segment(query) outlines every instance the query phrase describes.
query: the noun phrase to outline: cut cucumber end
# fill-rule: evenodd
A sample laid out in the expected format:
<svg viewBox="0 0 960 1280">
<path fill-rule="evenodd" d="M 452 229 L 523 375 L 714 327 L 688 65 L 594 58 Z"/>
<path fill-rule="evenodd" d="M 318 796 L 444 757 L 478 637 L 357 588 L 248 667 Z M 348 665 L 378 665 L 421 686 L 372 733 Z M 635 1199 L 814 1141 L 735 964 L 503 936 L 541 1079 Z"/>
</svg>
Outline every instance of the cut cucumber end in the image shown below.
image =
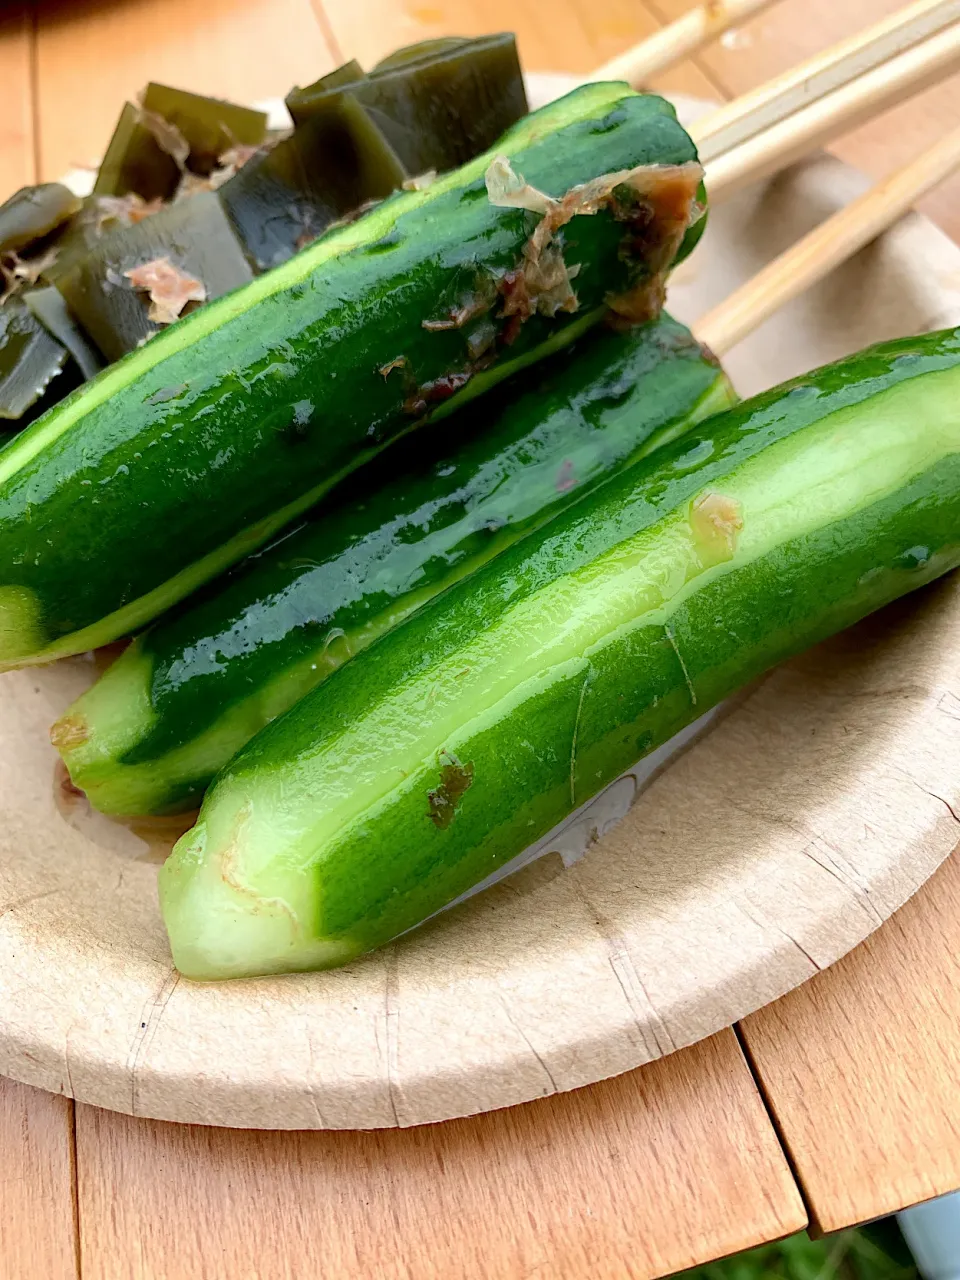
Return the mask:
<svg viewBox="0 0 960 1280">
<path fill-rule="evenodd" d="M 153 756 L 148 743 L 158 720 L 151 693 L 154 657 L 139 641 L 135 641 L 94 686 L 72 705 L 51 730 L 51 740 L 63 758 L 74 786 L 85 792 L 92 806 L 102 813 L 121 818 L 164 816 L 196 810 L 211 779 L 247 741 L 316 685 L 344 659 L 334 662 L 326 649 L 318 649 L 299 664 L 282 671 L 252 695 L 226 708 L 203 732 Z"/>
<path fill-rule="evenodd" d="M 51 729 L 51 742 L 60 753 L 74 786 L 86 793 L 92 805 L 103 812 L 126 817 L 139 816 L 151 810 L 144 809 L 137 787 L 130 787 L 126 769 L 118 761 L 149 733 L 155 719 L 150 693 L 152 659 L 143 652 L 139 642 L 134 641 L 96 683 L 71 705 Z"/>
<path fill-rule="evenodd" d="M 343 965 L 360 951 L 350 944 L 311 936 L 306 920 L 311 904 L 283 895 L 283 874 L 278 875 L 277 893 L 268 896 L 249 887 L 237 862 L 236 846 L 228 845 L 215 855 L 208 855 L 206 827 L 202 820 L 180 840 L 159 874 L 160 902 L 175 964 L 182 976 L 200 981 L 322 969 Z"/>
</svg>

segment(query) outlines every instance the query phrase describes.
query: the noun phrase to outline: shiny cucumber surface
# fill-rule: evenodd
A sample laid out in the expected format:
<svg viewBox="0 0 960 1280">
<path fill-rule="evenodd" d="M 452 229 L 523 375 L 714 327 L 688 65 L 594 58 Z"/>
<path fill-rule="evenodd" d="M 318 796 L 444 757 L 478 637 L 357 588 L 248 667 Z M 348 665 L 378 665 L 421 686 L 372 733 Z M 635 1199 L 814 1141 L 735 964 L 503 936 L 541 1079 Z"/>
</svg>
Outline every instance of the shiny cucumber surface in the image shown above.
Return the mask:
<svg viewBox="0 0 960 1280">
<path fill-rule="evenodd" d="M 665 315 L 647 325 L 619 333 L 602 326 L 576 344 L 571 353 L 556 357 L 413 438 L 397 443 L 304 525 L 173 611 L 138 638 L 55 726 L 53 734 L 76 786 L 103 812 L 127 816 L 196 809 L 212 777 L 248 739 L 341 665 L 423 604 L 556 515 L 610 476 L 735 401 L 731 386 L 719 366 L 682 325 Z"/>
<path fill-rule="evenodd" d="M 416 191 L 398 193 L 361 218 L 325 235 L 285 263 L 169 327 L 52 409 L 0 453 L 0 669 L 46 661 L 130 634 L 266 541 L 392 440 L 574 339 L 598 319 L 610 297 L 633 297 L 679 248 L 696 206 L 696 149 L 664 100 L 608 83 L 587 86 L 517 122 L 495 148 L 529 183 L 557 197 L 604 174 L 628 174 L 590 216 L 576 216 L 555 231 L 533 271 L 528 250 L 541 215 L 491 202 L 485 180 L 492 152 Z M 646 166 L 673 166 L 651 176 Z"/>
<path fill-rule="evenodd" d="M 212 784 L 195 827 L 183 837 L 160 873 L 161 904 L 176 965 L 185 976 L 208 979 L 339 965 L 417 925 L 521 850 L 642 756 L 759 673 L 960 564 L 960 330 L 885 344 L 773 390 L 710 420 L 619 476 L 424 608 L 341 669 L 248 743 Z"/>
</svg>

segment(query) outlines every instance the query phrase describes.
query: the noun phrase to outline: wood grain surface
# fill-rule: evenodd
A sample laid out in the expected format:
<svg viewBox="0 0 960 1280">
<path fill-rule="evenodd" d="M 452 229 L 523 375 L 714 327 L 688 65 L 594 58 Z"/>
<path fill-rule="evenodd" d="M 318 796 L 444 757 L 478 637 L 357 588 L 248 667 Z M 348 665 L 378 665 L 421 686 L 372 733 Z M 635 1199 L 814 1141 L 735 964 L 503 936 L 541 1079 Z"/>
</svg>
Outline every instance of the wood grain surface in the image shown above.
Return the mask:
<svg viewBox="0 0 960 1280">
<path fill-rule="evenodd" d="M 64 1280 L 78 1273 L 73 1116 L 73 1101 L 0 1078 L 0 1275 L 5 1280 Z"/>
<path fill-rule="evenodd" d="M 29 3 L 11 3 L 0 6 L 0 199 L 21 186 L 35 180 L 35 144 L 32 78 L 33 34 L 32 13 Z"/>
<path fill-rule="evenodd" d="M 282 1133 L 235 1132 L 143 1121 L 78 1105 L 77 1128 L 83 1277 L 126 1280 L 132 1275 L 167 1280 L 213 1275 L 245 1280 L 277 1280 L 318 1274 L 344 1280 L 493 1280 L 535 1276 L 560 1280 L 646 1280 L 796 1229 L 806 1221 L 803 1206 L 732 1032 L 728 1031 L 655 1064 L 585 1090 L 466 1120 L 405 1131 Z"/>
<path fill-rule="evenodd" d="M 917 895 L 868 940 L 833 967 L 742 1023 L 742 1034 L 786 1143 L 817 1227 L 826 1233 L 956 1189 L 960 1183 L 960 1114 L 957 1107 L 960 1060 L 960 850 L 949 859 Z"/>
<path fill-rule="evenodd" d="M 71 1099 L 45 1093 L 0 1077 L 0 1277 L 4 1280 L 35 1280 L 39 1276 L 66 1280 L 77 1275 L 78 1261 L 74 1127 L 74 1105 Z M 0 201 L 19 186 L 35 181 L 35 143 L 31 78 L 33 50 L 33 24 L 30 4 L 5 4 L 0 11 Z"/>
<path fill-rule="evenodd" d="M 180 1128 L 77 1107 L 78 1202 L 84 1279 L 231 1276 L 261 1280 L 308 1274 L 391 1277 L 654 1276 L 793 1229 L 803 1222 L 802 1206 L 730 1032 L 607 1084 L 509 1111 L 430 1129 L 380 1134 L 259 1134 Z M 510 0 L 323 0 L 152 0 L 37 0 L 35 5 L 3 5 L 0 20 L 0 193 L 41 175 L 50 177 L 100 154 L 122 101 L 151 77 L 250 100 L 317 76 L 345 54 L 369 61 L 398 44 L 451 31 L 516 29 L 528 67 L 584 72 L 685 8 L 693 0 Z M 955 1098 L 959 1044 L 960 863 L 955 857 L 883 930 L 846 960 L 744 1025 L 746 1041 L 820 1227 L 832 1229 L 960 1184 Z M 0 1274 L 5 1279 L 78 1276 L 71 1102 L 0 1081 Z M 899 4 L 899 0 L 784 0 L 777 8 L 663 80 L 664 87 L 705 95 L 737 93 Z M 931 92 L 837 144 L 840 154 L 874 173 L 887 172 L 960 118 L 960 98 L 954 83 Z M 960 237 L 960 187 L 955 182 L 925 203 L 942 225 Z"/>
</svg>

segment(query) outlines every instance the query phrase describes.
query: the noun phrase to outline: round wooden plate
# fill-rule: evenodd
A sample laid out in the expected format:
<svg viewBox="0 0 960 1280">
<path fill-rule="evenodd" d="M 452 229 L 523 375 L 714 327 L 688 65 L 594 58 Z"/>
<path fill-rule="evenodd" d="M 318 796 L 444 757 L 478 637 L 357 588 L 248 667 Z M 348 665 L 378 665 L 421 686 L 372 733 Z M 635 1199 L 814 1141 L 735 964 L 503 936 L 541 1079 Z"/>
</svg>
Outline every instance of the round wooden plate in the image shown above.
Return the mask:
<svg viewBox="0 0 960 1280">
<path fill-rule="evenodd" d="M 745 694 L 651 781 L 637 770 L 544 843 L 547 856 L 379 953 L 336 972 L 218 984 L 191 984 L 173 971 L 156 902 L 156 866 L 171 833 L 134 831 L 94 816 L 60 784 L 47 734 L 50 723 L 96 672 L 92 657 L 0 677 L 0 1073 L 104 1107 L 177 1121 L 283 1128 L 413 1125 L 513 1104 L 619 1073 L 712 1033 L 787 991 L 844 954 L 902 905 L 957 843 L 960 782 L 960 583 L 955 575 L 778 670 Z M 960 251 L 926 220 L 913 216 L 732 353 L 727 367 L 747 393 L 877 340 L 960 321 Z M 822 157 L 714 211 L 705 244 L 675 278 L 670 308 L 689 322 L 866 184 L 853 171 Z"/>
</svg>

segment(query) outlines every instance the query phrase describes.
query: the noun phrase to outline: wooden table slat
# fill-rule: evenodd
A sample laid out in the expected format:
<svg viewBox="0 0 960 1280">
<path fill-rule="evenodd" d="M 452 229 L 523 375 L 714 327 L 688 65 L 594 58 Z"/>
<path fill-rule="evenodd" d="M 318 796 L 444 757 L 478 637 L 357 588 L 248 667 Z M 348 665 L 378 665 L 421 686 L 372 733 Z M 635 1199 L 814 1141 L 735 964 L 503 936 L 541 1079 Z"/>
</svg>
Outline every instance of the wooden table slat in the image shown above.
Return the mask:
<svg viewBox="0 0 960 1280">
<path fill-rule="evenodd" d="M 156 1280 L 180 1280 L 213 1273 L 245 1280 L 282 1280 L 311 1274 L 345 1280 L 505 1280 L 536 1275 L 558 1280 L 646 1280 L 791 1231 L 806 1222 L 802 1203 L 733 1032 L 728 1031 L 662 1061 L 591 1088 L 471 1119 L 401 1131 L 293 1133 L 234 1132 L 137 1120 L 78 1105 L 77 1128 L 83 1275 L 103 1280 L 126 1280 L 132 1274 Z"/>
<path fill-rule="evenodd" d="M 787 996 L 745 1020 L 741 1031 L 784 1138 L 817 1227 L 827 1233 L 956 1189 L 960 1184 L 960 1113 L 957 1106 L 960 1071 L 960 849 L 922 889 L 874 935 L 837 964 Z"/>
<path fill-rule="evenodd" d="M 0 1078 L 0 1275 L 6 1280 L 71 1280 L 78 1275 L 78 1254 L 74 1148 L 74 1106 L 73 1101 Z"/>
<path fill-rule="evenodd" d="M 74 1102 L 0 1078 L 0 1276 L 5 1280 L 73 1280 L 78 1274 L 78 1255 L 74 1147 Z M 33 20 L 31 4 L 4 4 L 0 13 L 0 202 L 20 186 L 35 182 L 35 143 L 33 113 Z"/>
<path fill-rule="evenodd" d="M 0 202 L 19 187 L 35 181 L 35 145 L 31 75 L 33 44 L 33 22 L 31 6 L 25 2 L 0 5 Z"/>
</svg>

